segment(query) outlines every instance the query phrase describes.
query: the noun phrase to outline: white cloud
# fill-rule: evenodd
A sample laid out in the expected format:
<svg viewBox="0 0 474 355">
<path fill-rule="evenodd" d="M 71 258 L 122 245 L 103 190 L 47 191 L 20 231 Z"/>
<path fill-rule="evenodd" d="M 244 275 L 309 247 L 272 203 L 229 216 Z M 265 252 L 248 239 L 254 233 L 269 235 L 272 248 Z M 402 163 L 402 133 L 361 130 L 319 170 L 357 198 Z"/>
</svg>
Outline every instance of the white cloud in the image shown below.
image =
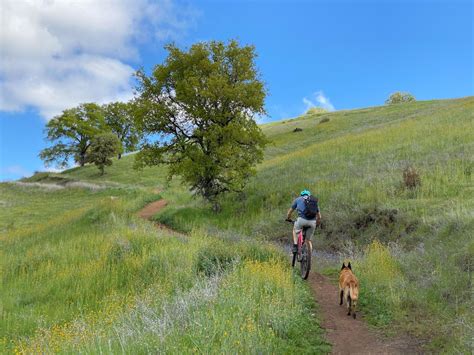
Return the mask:
<svg viewBox="0 0 474 355">
<path fill-rule="evenodd" d="M 49 172 L 54 173 L 58 173 L 62 172 L 67 169 L 60 169 L 53 167 L 48 167 L 44 165 L 42 170 L 41 171 Z M 77 164 L 76 166 L 78 166 Z"/>
<path fill-rule="evenodd" d="M 106 1 L 84 0 L 1 0 L 1 10 L 0 45 L 1 49 L 0 64 L 0 110 L 9 111 L 23 110 L 27 107 L 37 108 L 43 117 L 49 119 L 64 109 L 87 101 L 102 102 L 129 99 L 132 93 L 131 75 L 134 71 L 129 62 L 138 60 L 139 55 L 137 43 L 177 39 L 190 27 L 198 14 L 192 8 L 178 5 L 173 0 L 110 0 Z"/>
<path fill-rule="evenodd" d="M 303 102 L 305 106 L 305 111 L 312 107 L 320 107 L 327 110 L 328 111 L 335 111 L 335 108 L 328 97 L 325 96 L 323 91 L 318 91 L 313 94 L 311 98 L 309 99 L 305 97 L 303 98 Z"/>
<path fill-rule="evenodd" d="M 32 175 L 32 172 L 19 165 L 12 165 L 14 166 L 9 166 L 2 169 L 2 171 L 4 174 L 17 176 L 22 177 L 28 176 Z"/>
</svg>

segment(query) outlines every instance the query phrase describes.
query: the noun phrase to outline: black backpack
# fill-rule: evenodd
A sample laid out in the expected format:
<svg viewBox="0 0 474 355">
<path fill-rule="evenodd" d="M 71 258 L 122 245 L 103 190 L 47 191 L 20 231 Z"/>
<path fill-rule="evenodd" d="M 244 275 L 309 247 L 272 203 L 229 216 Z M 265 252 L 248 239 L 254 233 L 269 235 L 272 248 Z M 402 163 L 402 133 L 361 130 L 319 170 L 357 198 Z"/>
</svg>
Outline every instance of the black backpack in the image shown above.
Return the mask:
<svg viewBox="0 0 474 355">
<path fill-rule="evenodd" d="M 315 218 L 317 214 L 318 210 L 318 199 L 312 196 L 306 196 L 304 197 L 305 207 L 304 214 L 305 218 L 310 220 Z"/>
</svg>

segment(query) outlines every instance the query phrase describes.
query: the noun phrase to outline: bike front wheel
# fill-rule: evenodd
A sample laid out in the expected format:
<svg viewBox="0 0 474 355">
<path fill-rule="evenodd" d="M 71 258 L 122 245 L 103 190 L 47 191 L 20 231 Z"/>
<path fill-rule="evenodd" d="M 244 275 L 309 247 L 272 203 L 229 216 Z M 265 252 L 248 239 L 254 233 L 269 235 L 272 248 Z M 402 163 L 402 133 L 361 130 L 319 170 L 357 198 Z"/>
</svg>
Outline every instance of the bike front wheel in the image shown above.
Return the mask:
<svg viewBox="0 0 474 355">
<path fill-rule="evenodd" d="M 312 246 L 312 245 L 311 241 L 307 241 L 303 244 L 302 248 L 301 259 L 301 277 L 306 280 L 308 278 L 311 267 Z"/>
</svg>

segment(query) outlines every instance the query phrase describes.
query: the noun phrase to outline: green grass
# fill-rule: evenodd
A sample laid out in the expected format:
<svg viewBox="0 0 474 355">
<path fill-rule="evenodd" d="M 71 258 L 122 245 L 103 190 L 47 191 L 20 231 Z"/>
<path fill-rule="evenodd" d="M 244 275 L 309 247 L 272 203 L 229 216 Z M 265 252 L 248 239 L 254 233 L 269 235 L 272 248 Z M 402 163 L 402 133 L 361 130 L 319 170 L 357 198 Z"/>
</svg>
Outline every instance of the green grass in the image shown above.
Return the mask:
<svg viewBox="0 0 474 355">
<path fill-rule="evenodd" d="M 108 352 L 150 353 L 200 350 L 218 353 L 252 349 L 270 350 L 289 349 L 296 346 L 308 352 L 316 346 L 326 353 L 330 348 L 322 339 L 322 332 L 311 308 L 309 292 L 292 274 L 282 253 L 276 248 L 256 241 L 238 242 L 207 236 L 198 230 L 188 237 L 171 236 L 137 217 L 135 212 L 146 203 L 160 197 L 146 189 L 123 185 L 94 190 L 89 187 L 54 187 L 6 183 L 0 185 L 3 200 L 0 266 L 2 273 L 0 320 L 0 352 L 43 353 Z M 314 334 L 311 341 L 288 338 L 288 334 L 305 330 Z M 253 289 L 253 294 L 243 299 L 240 293 Z M 195 329 L 185 337 L 179 336 L 186 329 Z"/>
<path fill-rule="evenodd" d="M 289 239 L 289 226 L 282 221 L 293 198 L 304 188 L 309 189 L 319 197 L 325 227 L 315 238 L 314 248 L 339 255 L 340 261 L 350 259 L 362 283 L 361 306 L 369 323 L 390 333 L 401 331 L 422 339 L 429 351 L 468 352 L 471 346 L 470 331 L 474 323 L 470 306 L 472 261 L 474 257 L 473 229 L 474 191 L 472 177 L 474 166 L 474 96 L 460 99 L 427 101 L 314 115 L 263 125 L 262 129 L 271 141 L 265 153 L 265 159 L 242 194 L 228 194 L 221 201 L 222 211 L 216 215 L 200 198 L 192 197 L 177 179 L 166 182 L 166 167 L 147 168 L 142 171 L 132 170 L 133 155 L 115 161 L 102 178 L 94 166 L 72 169 L 56 176 L 61 178 L 109 184 L 111 189 L 140 191 L 149 195 L 156 188 L 171 204 L 154 218 L 178 230 L 223 237 L 228 241 L 249 238 L 263 241 Z M 202 344 L 204 351 L 217 352 L 227 350 L 215 339 L 223 339 L 223 326 L 218 321 L 214 329 L 202 312 L 196 311 L 191 318 L 203 321 L 216 337 L 211 339 L 191 337 L 176 344 L 192 351 L 192 344 Z M 237 255 L 217 246 L 214 257 L 207 258 L 202 250 L 196 254 L 198 273 L 212 278 L 222 265 L 232 265 Z M 157 350 L 172 351 L 172 344 L 163 341 L 171 347 L 155 348 L 154 336 L 143 330 L 130 341 L 138 347 L 141 339 L 145 339 L 141 351 Z M 406 166 L 412 166 L 420 173 L 421 185 L 413 190 L 404 186 L 402 175 Z M 230 268 L 218 283 L 230 278 L 242 288 L 253 279 L 239 281 L 239 272 L 249 264 L 245 262 L 236 268 Z M 245 352 L 249 343 L 259 349 L 258 342 L 268 349 L 273 349 L 265 340 L 270 336 L 266 329 L 261 337 L 238 348 Z M 89 349 L 115 351 L 118 345 L 112 340 L 112 350 L 99 338 Z M 210 311 L 220 303 L 218 296 L 202 308 Z M 189 320 L 184 320 L 171 333 L 189 329 Z M 340 264 L 329 266 L 325 263 L 325 271 L 334 276 Z M 235 246 L 238 255 L 245 255 L 245 250 Z M 230 344 L 239 340 L 229 334 Z"/>
<path fill-rule="evenodd" d="M 338 253 L 342 258 L 352 259 L 363 280 L 362 306 L 370 323 L 389 332 L 398 329 L 425 340 L 428 348 L 462 352 L 469 348 L 469 330 L 474 322 L 468 311 L 471 288 L 471 275 L 474 245 L 472 239 L 473 228 L 474 192 L 472 177 L 474 166 L 474 97 L 461 99 L 426 101 L 309 116 L 263 125 L 263 130 L 272 142 L 267 149 L 264 162 L 258 166 L 258 173 L 249 183 L 243 194 L 226 196 L 222 201 L 222 213 L 215 214 L 198 199 L 190 199 L 176 181 L 170 184 L 164 194 L 173 203 L 155 218 L 180 230 L 189 231 L 196 227 L 236 237 L 249 236 L 269 240 L 289 238 L 289 227 L 282 221 L 292 199 L 305 187 L 319 196 L 325 227 L 316 238 L 315 248 Z M 370 264 L 370 253 L 365 250 L 376 239 L 389 248 L 389 254 L 399 265 L 399 293 L 387 297 L 387 285 L 383 284 L 384 269 Z M 403 169 L 412 165 L 421 175 L 421 187 L 409 189 L 403 185 Z M 297 126 L 301 132 L 292 132 Z M 321 123 L 327 117 L 329 121 Z"/>
</svg>

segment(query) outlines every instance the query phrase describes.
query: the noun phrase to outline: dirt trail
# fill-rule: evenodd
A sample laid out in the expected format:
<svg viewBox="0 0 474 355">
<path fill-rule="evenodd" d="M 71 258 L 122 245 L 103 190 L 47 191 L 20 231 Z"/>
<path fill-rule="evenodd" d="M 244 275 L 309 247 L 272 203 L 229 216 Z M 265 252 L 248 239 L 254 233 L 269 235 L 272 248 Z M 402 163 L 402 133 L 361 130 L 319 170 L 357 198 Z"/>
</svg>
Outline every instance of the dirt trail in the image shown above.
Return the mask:
<svg viewBox="0 0 474 355">
<path fill-rule="evenodd" d="M 138 212 L 138 216 L 144 219 L 149 220 L 161 210 L 168 205 L 168 201 L 161 199 L 160 200 L 150 203 L 143 208 Z M 153 221 L 153 222 L 158 229 L 166 230 L 169 234 L 182 236 L 184 235 L 174 230 L 163 224 Z M 159 189 L 155 192 L 159 193 Z"/>
<path fill-rule="evenodd" d="M 167 205 L 168 203 L 166 200 L 162 199 L 151 203 L 147 205 L 141 210 L 138 213 L 141 218 L 149 220 L 152 217 Z"/>
<path fill-rule="evenodd" d="M 327 339 L 333 346 L 332 351 L 333 354 L 417 354 L 421 353 L 420 349 L 410 340 L 401 338 L 393 339 L 385 339 L 380 335 L 369 329 L 363 320 L 361 320 L 361 314 L 357 312 L 358 319 L 353 320 L 352 316 L 347 316 L 347 312 L 345 306 L 339 306 L 338 289 L 328 278 L 313 271 L 308 280 L 314 294 L 316 300 L 320 307 L 323 321 L 322 326 L 326 329 Z"/>
<path fill-rule="evenodd" d="M 312 272 L 308 280 L 316 301 L 320 305 L 322 320 L 323 318 L 322 326 L 326 329 L 327 339 L 332 345 L 332 354 L 420 354 L 421 352 L 418 346 L 411 340 L 401 338 L 391 339 L 385 339 L 368 328 L 364 321 L 360 319 L 361 315 L 358 311 L 358 319 L 347 316 L 345 306 L 339 306 L 338 291 L 337 287 L 326 277 L 316 272 Z M 141 218 L 149 220 L 152 217 L 168 204 L 167 200 L 161 199 L 145 206 L 138 214 Z M 156 227 L 165 230 L 174 235 L 183 235 L 162 224 L 155 222 Z"/>
</svg>

